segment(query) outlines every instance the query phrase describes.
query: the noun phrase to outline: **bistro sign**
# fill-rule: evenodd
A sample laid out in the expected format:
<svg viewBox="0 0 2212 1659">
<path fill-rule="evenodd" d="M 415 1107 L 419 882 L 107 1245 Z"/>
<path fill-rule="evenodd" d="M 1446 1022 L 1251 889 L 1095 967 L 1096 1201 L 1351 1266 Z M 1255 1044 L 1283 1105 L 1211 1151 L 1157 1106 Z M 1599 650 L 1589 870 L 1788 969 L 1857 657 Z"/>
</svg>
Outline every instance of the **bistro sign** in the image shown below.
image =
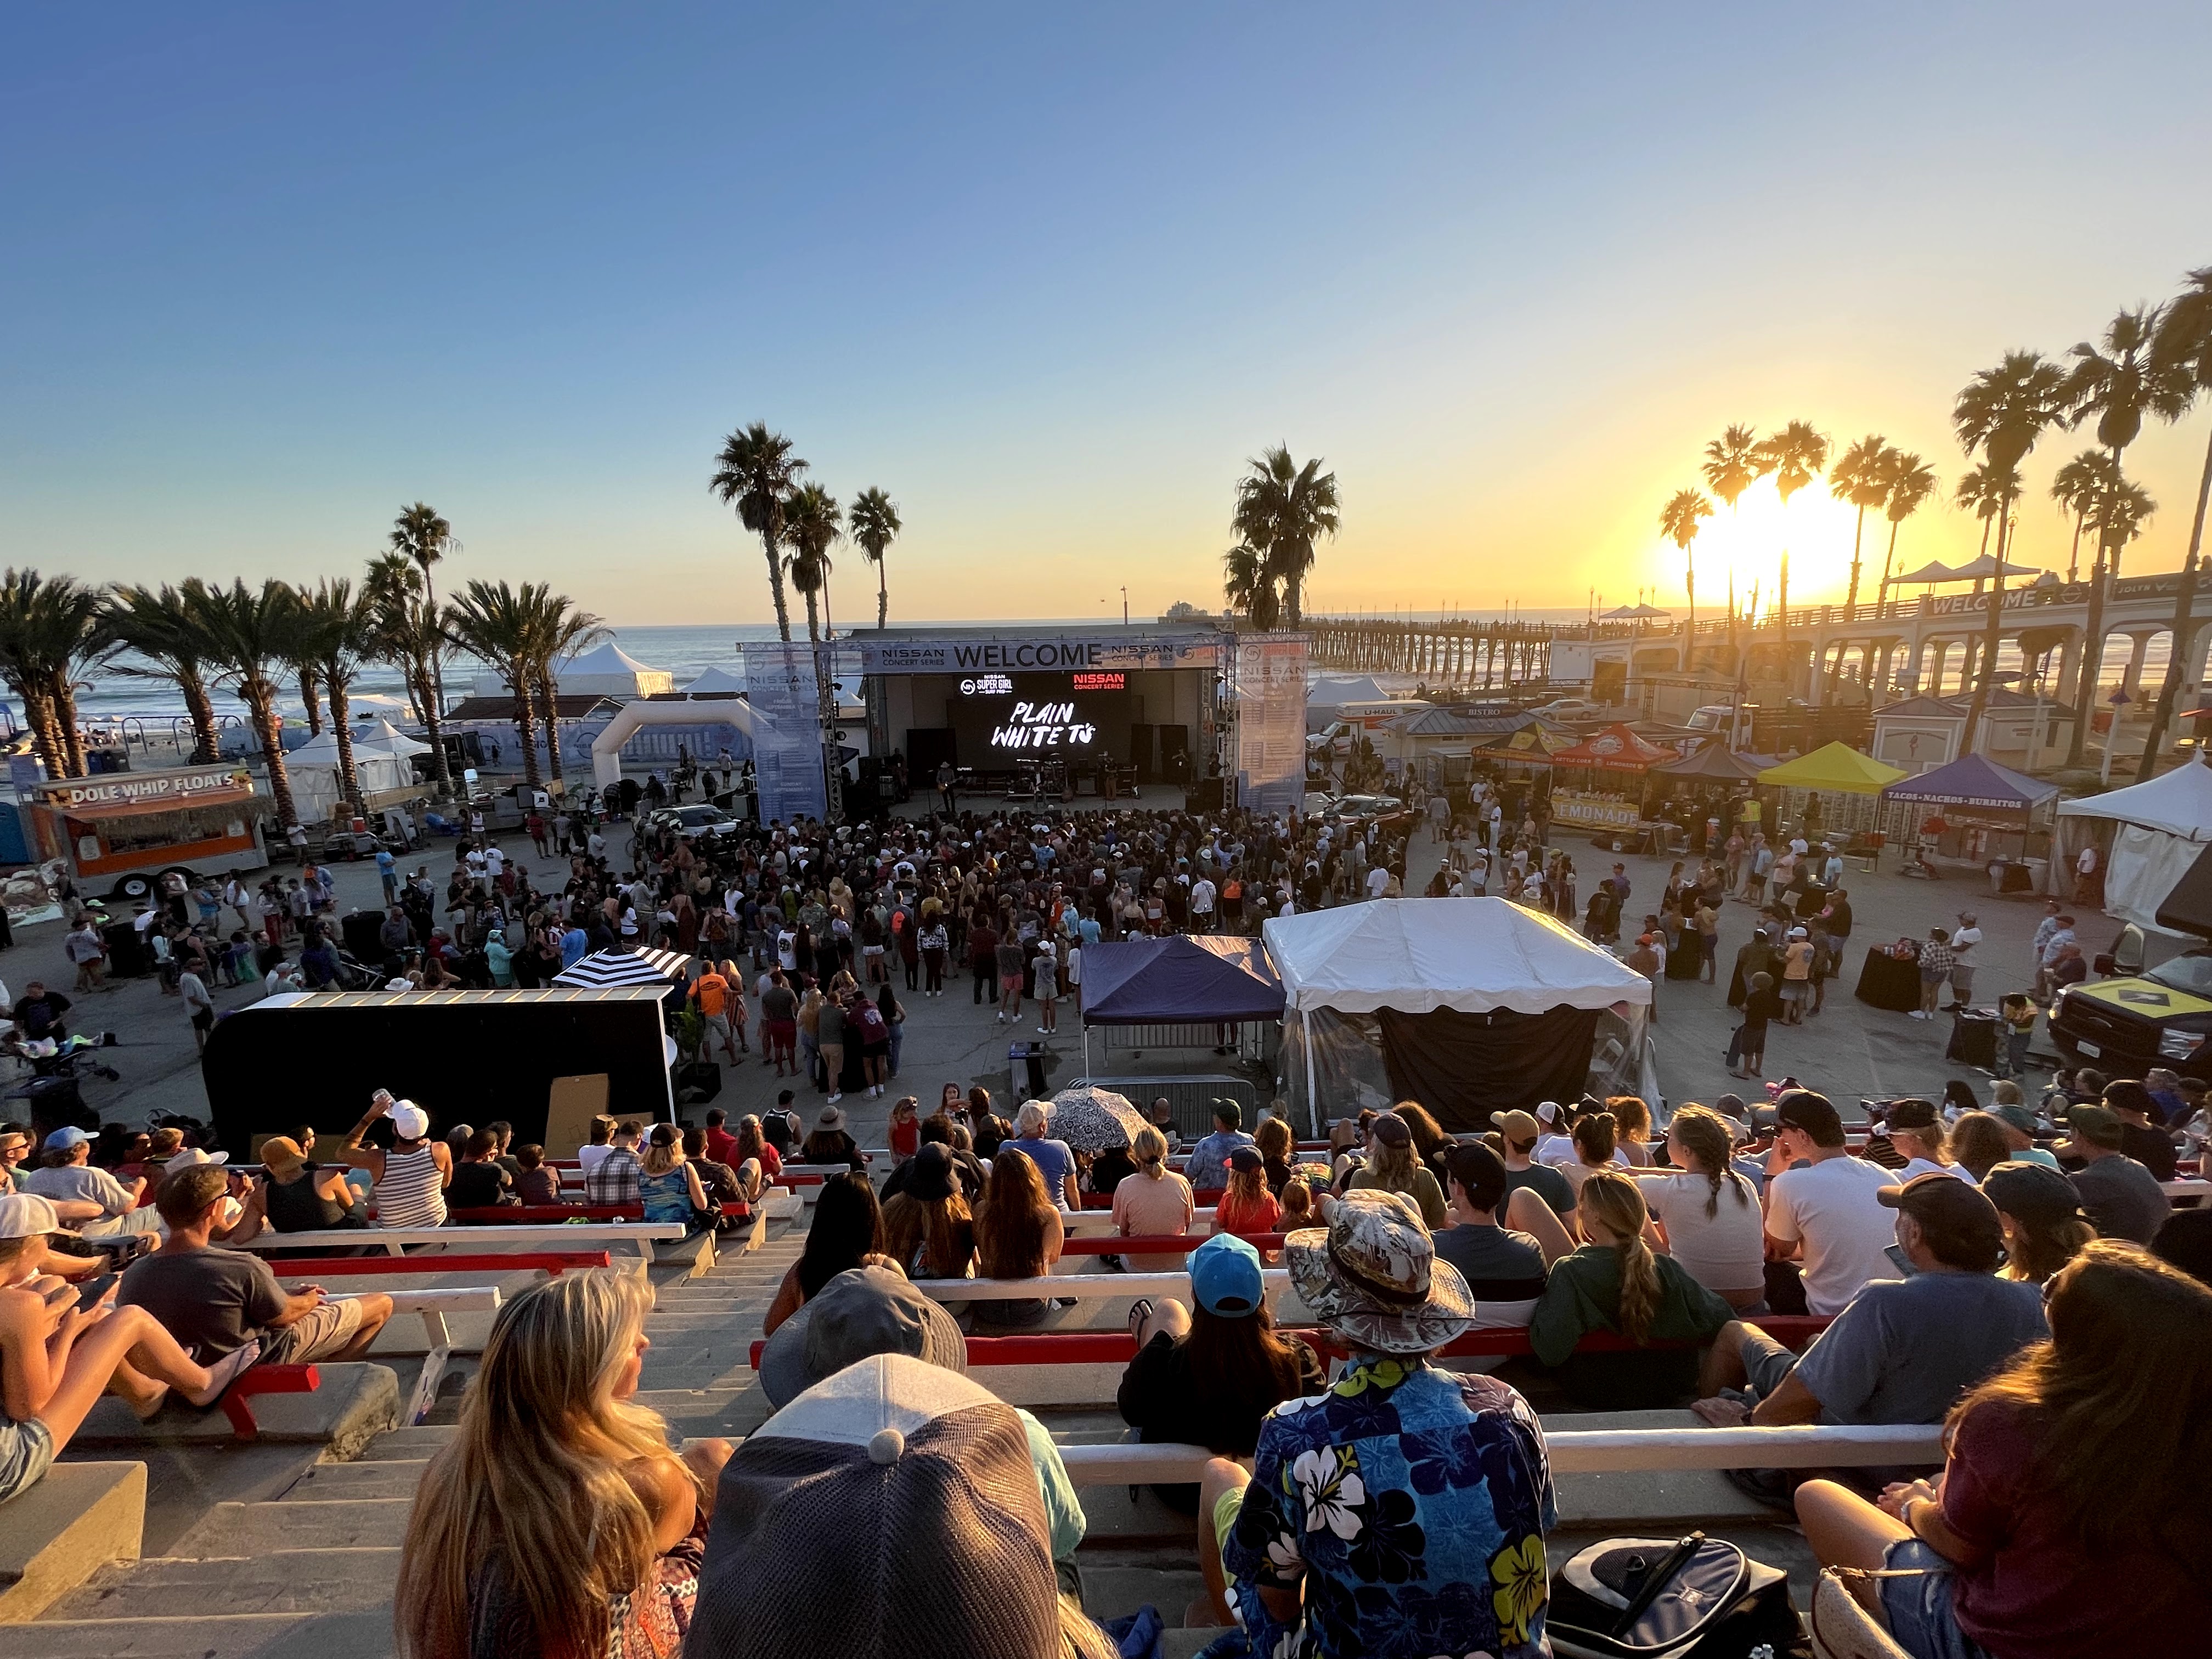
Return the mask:
<svg viewBox="0 0 2212 1659">
<path fill-rule="evenodd" d="M 82 779 L 48 782 L 41 786 L 53 805 L 69 808 L 129 805 L 189 801 L 208 796 L 252 792 L 251 775 L 242 769 L 219 767 L 137 774 L 120 774 L 94 781 Z"/>
</svg>

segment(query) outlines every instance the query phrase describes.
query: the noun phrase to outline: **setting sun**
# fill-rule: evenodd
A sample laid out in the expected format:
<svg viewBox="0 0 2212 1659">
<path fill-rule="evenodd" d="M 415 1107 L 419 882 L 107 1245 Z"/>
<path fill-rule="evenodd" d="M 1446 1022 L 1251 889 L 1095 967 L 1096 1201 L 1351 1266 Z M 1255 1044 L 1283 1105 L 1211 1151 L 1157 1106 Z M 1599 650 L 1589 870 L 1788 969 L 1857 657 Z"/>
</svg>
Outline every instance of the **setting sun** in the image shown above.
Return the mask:
<svg viewBox="0 0 2212 1659">
<path fill-rule="evenodd" d="M 1733 573 L 1739 605 L 1748 606 L 1753 583 L 1757 584 L 1761 617 L 1767 615 L 1774 600 L 1782 550 L 1789 549 L 1791 605 L 1841 602 L 1848 588 L 1856 509 L 1830 495 L 1825 477 L 1796 491 L 1785 507 L 1771 477 L 1759 479 L 1740 498 L 1734 510 L 1716 501 L 1713 515 L 1704 522 L 1693 549 L 1701 609 L 1724 610 L 1729 575 Z M 1880 512 L 1869 512 L 1862 550 L 1861 599 L 1869 599 L 1879 579 L 1887 526 Z M 1679 550 L 1662 540 L 1652 554 L 1665 588 L 1680 589 L 1685 564 Z"/>
</svg>

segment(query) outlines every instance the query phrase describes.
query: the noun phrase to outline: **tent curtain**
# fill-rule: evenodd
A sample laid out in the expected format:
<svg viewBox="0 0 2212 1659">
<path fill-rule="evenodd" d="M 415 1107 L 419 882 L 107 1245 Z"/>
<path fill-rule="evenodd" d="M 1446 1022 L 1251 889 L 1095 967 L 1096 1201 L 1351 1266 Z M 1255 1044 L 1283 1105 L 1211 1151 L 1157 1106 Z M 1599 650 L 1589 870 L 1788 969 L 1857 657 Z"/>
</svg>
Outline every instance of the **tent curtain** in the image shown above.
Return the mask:
<svg viewBox="0 0 2212 1659">
<path fill-rule="evenodd" d="M 1386 1009 L 1379 1014 L 1383 1055 L 1395 1097 L 1419 1102 L 1452 1133 L 1478 1133 L 1489 1127 L 1491 1113 L 1516 1109 L 1530 1109 L 1540 1101 L 1578 1099 L 1585 1085 L 1600 1011 L 1562 1006 L 1535 1015 L 1505 1011 L 1475 1015 L 1449 1010 L 1410 1014 Z"/>
</svg>

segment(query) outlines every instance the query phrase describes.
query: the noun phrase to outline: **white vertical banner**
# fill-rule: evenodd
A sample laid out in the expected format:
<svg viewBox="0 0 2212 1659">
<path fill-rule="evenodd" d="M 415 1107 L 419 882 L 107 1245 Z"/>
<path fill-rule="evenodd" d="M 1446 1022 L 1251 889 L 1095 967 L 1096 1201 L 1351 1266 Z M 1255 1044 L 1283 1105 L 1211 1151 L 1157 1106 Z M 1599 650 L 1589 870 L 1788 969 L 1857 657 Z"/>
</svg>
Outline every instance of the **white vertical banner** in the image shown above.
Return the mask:
<svg viewBox="0 0 2212 1659">
<path fill-rule="evenodd" d="M 1305 791 L 1305 714 L 1309 636 L 1300 634 L 1238 635 L 1235 648 L 1235 685 L 1237 706 L 1236 765 L 1240 805 L 1249 811 L 1276 812 L 1293 811 L 1303 805 Z"/>
<path fill-rule="evenodd" d="M 749 704 L 762 727 L 754 736 L 754 761 L 758 789 L 758 813 L 763 823 L 777 819 L 788 825 L 800 817 L 824 817 L 826 811 L 818 690 L 811 650 L 807 646 L 772 641 L 745 643 L 742 653 Z"/>
</svg>

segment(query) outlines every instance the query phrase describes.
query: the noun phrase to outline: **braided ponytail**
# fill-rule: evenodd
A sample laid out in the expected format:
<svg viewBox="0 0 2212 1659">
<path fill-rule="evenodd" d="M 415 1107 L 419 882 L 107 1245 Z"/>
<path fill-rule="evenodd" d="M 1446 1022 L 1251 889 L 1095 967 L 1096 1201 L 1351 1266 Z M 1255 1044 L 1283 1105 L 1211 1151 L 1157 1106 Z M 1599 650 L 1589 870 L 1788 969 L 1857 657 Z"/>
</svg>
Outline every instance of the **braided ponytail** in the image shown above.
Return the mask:
<svg viewBox="0 0 2212 1659">
<path fill-rule="evenodd" d="M 1600 1170 L 1585 1178 L 1578 1200 L 1585 1216 L 1594 1219 L 1613 1235 L 1620 1275 L 1619 1330 L 1633 1343 L 1641 1346 L 1646 1340 L 1661 1298 L 1661 1285 L 1656 1260 L 1643 1235 L 1649 1212 L 1635 1179 L 1611 1170 Z"/>
<path fill-rule="evenodd" d="M 1730 1164 L 1735 1143 L 1732 1130 L 1718 1114 L 1705 1107 L 1692 1104 L 1680 1108 L 1669 1123 L 1669 1132 L 1698 1162 L 1709 1182 L 1710 1191 L 1706 1208 L 1708 1219 L 1716 1218 L 1723 1180 L 1734 1188 L 1739 1206 L 1748 1202 L 1748 1184 Z"/>
</svg>

